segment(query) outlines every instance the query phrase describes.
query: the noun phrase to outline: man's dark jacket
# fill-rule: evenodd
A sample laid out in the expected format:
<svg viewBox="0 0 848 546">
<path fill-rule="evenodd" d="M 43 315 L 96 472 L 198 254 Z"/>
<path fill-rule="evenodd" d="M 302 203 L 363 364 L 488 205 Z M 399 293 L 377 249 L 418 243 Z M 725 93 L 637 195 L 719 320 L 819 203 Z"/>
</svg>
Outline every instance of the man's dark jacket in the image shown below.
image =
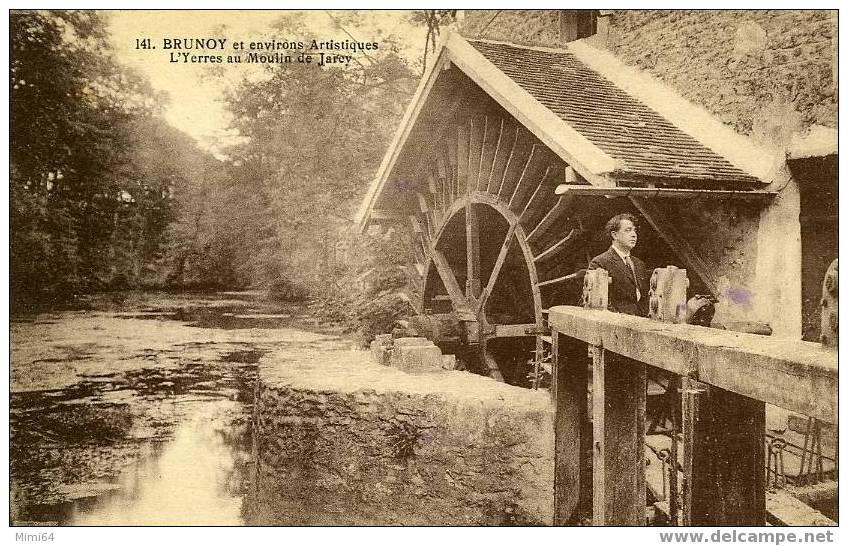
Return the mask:
<svg viewBox="0 0 848 546">
<path fill-rule="evenodd" d="M 645 264 L 637 257 L 630 255 L 639 284 L 641 298 L 637 304 L 636 293 L 633 275 L 623 260 L 611 246 L 606 252 L 597 256 L 591 260 L 588 269 L 602 268 L 607 271 L 612 281 L 609 287 L 608 309 L 615 312 L 641 316 L 648 316 L 649 294 L 649 276 Z"/>
</svg>

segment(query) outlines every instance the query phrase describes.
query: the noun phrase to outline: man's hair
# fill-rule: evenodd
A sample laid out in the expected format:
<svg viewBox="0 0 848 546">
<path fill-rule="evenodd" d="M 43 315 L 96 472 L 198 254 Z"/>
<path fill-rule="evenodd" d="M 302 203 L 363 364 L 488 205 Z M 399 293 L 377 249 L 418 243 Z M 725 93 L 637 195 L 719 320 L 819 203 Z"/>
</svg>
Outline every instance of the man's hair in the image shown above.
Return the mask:
<svg viewBox="0 0 848 546">
<path fill-rule="evenodd" d="M 633 225 L 638 227 L 637 224 L 637 218 L 633 215 L 629 213 L 622 213 L 613 217 L 606 223 L 605 228 L 605 233 L 610 234 L 619 230 L 621 225 L 621 222 L 625 220 L 629 220 Z"/>
</svg>

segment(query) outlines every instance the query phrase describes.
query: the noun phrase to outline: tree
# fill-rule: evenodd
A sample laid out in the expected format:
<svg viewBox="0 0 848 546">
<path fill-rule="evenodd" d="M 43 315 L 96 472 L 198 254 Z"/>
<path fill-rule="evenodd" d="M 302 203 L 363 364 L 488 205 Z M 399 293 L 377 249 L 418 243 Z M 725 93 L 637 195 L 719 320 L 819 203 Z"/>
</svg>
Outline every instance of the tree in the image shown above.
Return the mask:
<svg viewBox="0 0 848 546">
<path fill-rule="evenodd" d="M 79 11 L 15 11 L 10 16 L 11 57 L 10 62 L 10 254 L 11 298 L 13 307 L 39 302 L 58 303 L 75 293 L 111 284 L 137 283 L 157 257 L 172 216 L 170 209 L 173 185 L 181 182 L 176 162 L 161 162 L 158 158 L 168 158 L 181 137 L 163 129 L 162 121 L 155 117 L 163 100 L 143 78 L 119 65 L 112 57 L 105 24 L 99 13 Z"/>
<path fill-rule="evenodd" d="M 261 80 L 244 80 L 226 99 L 233 116 L 233 125 L 246 139 L 244 143 L 226 150 L 231 159 L 229 172 L 234 186 L 238 187 L 233 205 L 240 214 L 236 229 L 242 233 L 245 245 L 238 260 L 242 274 L 254 285 L 268 285 L 280 278 L 293 280 L 309 288 L 315 295 L 326 289 L 337 289 L 338 277 L 347 267 L 339 263 L 340 249 L 346 245 L 340 233 L 350 227 L 355 207 L 377 168 L 404 106 L 409 99 L 416 79 L 406 62 L 384 41 L 380 49 L 353 53 L 354 61 L 342 68 L 301 63 L 268 64 Z M 279 34 L 293 34 L 297 21 L 291 18 L 277 24 Z M 303 42 L 307 48 L 312 44 L 308 36 Z"/>
</svg>

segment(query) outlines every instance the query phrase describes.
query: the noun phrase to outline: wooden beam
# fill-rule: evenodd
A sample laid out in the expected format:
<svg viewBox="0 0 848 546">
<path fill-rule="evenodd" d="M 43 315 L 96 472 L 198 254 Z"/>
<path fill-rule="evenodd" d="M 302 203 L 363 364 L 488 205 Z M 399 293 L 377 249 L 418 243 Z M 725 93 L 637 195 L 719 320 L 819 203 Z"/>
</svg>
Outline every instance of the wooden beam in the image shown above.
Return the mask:
<svg viewBox="0 0 848 546">
<path fill-rule="evenodd" d="M 573 198 L 570 196 L 560 196 L 555 204 L 527 236 L 528 242 L 545 234 L 564 213 L 568 210 Z"/>
<path fill-rule="evenodd" d="M 557 306 L 549 309 L 549 322 L 552 328 L 564 334 L 591 344 L 600 345 L 611 351 L 679 375 L 687 376 L 732 392 L 778 406 L 831 423 L 836 423 L 837 375 L 838 366 L 837 352 L 823 347 L 817 343 L 713 329 L 685 324 L 661 323 L 644 318 L 605 311 L 590 310 L 572 306 Z"/>
<path fill-rule="evenodd" d="M 443 254 L 438 250 L 430 248 L 429 251 L 430 257 L 435 266 L 440 277 L 449 295 L 455 311 L 466 319 L 470 316 L 476 318 L 463 293 L 453 272 Z"/>
<path fill-rule="evenodd" d="M 691 199 L 695 198 L 708 199 L 724 199 L 766 201 L 776 198 L 777 192 L 758 190 L 719 190 L 684 188 L 650 188 L 621 186 L 612 188 L 604 188 L 590 185 L 568 184 L 560 184 L 556 189 L 556 193 L 560 195 L 568 194 L 580 196 L 630 197 L 647 199 L 660 198 L 680 198 Z"/>
<path fill-rule="evenodd" d="M 531 324 L 513 324 L 495 325 L 495 330 L 491 337 L 499 338 L 512 337 L 525 337 L 534 336 L 536 333 L 527 333 L 528 331 L 535 332 L 537 328 L 534 322 Z"/>
<path fill-rule="evenodd" d="M 576 272 L 550 280 L 539 282 L 536 286 L 540 287 L 558 283 L 573 280 L 582 277 L 585 273 L 586 269 L 581 269 Z"/>
<path fill-rule="evenodd" d="M 683 393 L 684 479 L 683 486 L 683 526 L 764 526 L 766 522 L 764 442 L 765 438 L 765 403 L 684 378 Z"/>
<path fill-rule="evenodd" d="M 577 525 L 583 517 L 590 516 L 592 501 L 592 425 L 590 421 L 588 404 L 589 382 L 587 348 L 585 343 L 554 332 L 552 339 L 553 360 L 552 387 L 555 406 L 554 525 Z"/>
<path fill-rule="evenodd" d="M 642 198 L 630 197 L 632 202 L 653 228 L 668 244 L 671 248 L 685 263 L 688 269 L 696 276 L 712 295 L 719 296 L 718 287 L 712 276 L 715 269 L 711 267 L 701 258 L 700 254 L 675 228 L 675 221 L 663 213 L 655 203 Z"/>
<path fill-rule="evenodd" d="M 576 240 L 576 238 L 584 233 L 581 229 L 578 232 L 578 228 L 573 228 L 568 234 L 568 235 L 535 257 L 533 258 L 534 263 L 541 263 L 554 256 L 570 242 Z"/>
<path fill-rule="evenodd" d="M 609 354 L 603 347 L 593 346 L 593 360 L 592 415 L 594 448 L 593 453 L 593 525 L 600 526 L 616 525 L 645 526 L 645 492 L 644 423 L 646 383 L 645 364 L 628 361 L 617 355 Z"/>
<path fill-rule="evenodd" d="M 484 312 L 486 303 L 489 297 L 493 291 L 497 281 L 500 272 L 505 262 L 512 241 L 514 237 L 515 230 L 515 226 L 513 223 L 508 229 L 504 242 L 502 244 L 486 286 L 480 298 L 478 309 L 478 313 Z"/>
<path fill-rule="evenodd" d="M 837 526 L 838 524 L 821 513 L 803 502 L 785 490 L 766 491 L 767 521 L 775 526 Z"/>
</svg>

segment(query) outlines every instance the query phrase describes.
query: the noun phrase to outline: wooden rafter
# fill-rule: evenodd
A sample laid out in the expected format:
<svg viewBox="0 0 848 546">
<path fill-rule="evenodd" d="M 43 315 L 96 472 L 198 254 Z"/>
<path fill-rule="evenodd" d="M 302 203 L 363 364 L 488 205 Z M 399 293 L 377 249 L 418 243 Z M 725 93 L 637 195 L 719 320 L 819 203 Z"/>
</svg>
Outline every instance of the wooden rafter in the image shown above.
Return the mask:
<svg viewBox="0 0 848 546">
<path fill-rule="evenodd" d="M 712 295 L 718 295 L 718 288 L 711 275 L 712 268 L 703 260 L 697 251 L 677 230 L 674 226 L 674 221 L 659 209 L 654 202 L 641 198 L 630 197 L 631 200 L 639 211 L 653 228 L 667 243 L 676 254 L 686 263 L 687 267 L 703 284 Z"/>
<path fill-rule="evenodd" d="M 571 184 L 561 184 L 556 189 L 556 193 L 561 195 L 568 194 L 578 196 L 594 196 L 646 198 L 725 199 L 762 201 L 772 199 L 776 196 L 777 192 L 761 190 L 718 190 L 687 188 L 650 188 L 621 186 L 612 188 L 602 188 L 589 185 Z"/>
</svg>

